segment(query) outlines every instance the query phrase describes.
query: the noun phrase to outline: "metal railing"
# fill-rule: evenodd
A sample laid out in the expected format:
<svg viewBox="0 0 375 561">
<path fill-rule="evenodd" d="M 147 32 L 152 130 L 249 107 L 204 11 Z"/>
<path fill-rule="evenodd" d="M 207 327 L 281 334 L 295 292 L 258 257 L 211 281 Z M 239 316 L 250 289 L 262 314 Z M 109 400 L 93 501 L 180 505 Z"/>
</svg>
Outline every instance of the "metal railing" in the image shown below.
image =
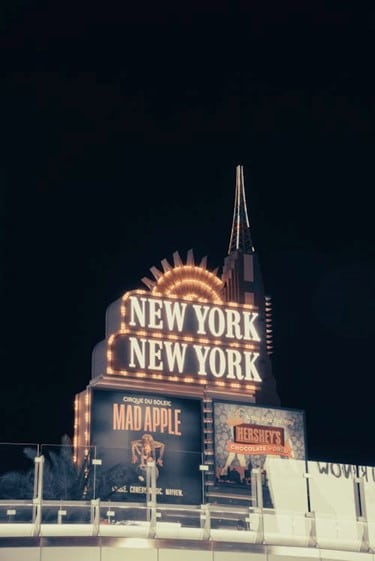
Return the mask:
<svg viewBox="0 0 375 561">
<path fill-rule="evenodd" d="M 250 481 L 244 489 L 247 507 L 231 503 L 235 488 L 230 482 L 215 491 L 208 489 L 204 504 L 165 504 L 164 494 L 158 495 L 157 466 L 151 461 L 142 472 L 144 493 L 142 500 L 130 501 L 110 500 L 103 491 L 109 484 L 103 485 L 102 466 L 93 455 L 89 474 L 87 465 L 79 470 L 70 464 L 68 450 L 62 451 L 66 461 L 60 462 L 55 452 L 47 448 L 28 447 L 27 461 L 21 472 L 7 471 L 0 477 L 0 537 L 25 536 L 106 536 L 210 540 L 259 544 L 300 546 L 363 552 L 375 551 L 375 474 L 372 468 L 313 462 L 307 463 L 287 460 L 275 460 L 266 465 L 267 469 L 253 468 Z M 85 499 L 81 495 L 90 484 L 91 490 Z M 12 453 L 15 457 L 15 463 L 19 463 L 18 453 L 12 447 Z M 228 504 L 214 504 L 215 499 L 219 503 L 224 496 Z M 47 452 L 46 456 L 39 453 L 43 450 Z M 59 498 L 49 498 L 55 493 Z M 114 480 L 112 476 L 108 480 L 112 484 Z M 268 504 L 271 495 L 273 505 Z"/>
<path fill-rule="evenodd" d="M 66 536 L 83 537 L 96 536 L 133 537 L 149 539 L 158 538 L 208 540 L 255 544 L 282 545 L 301 547 L 315 547 L 348 551 L 373 551 L 375 547 L 375 533 L 366 520 L 339 520 L 327 517 L 320 520 L 314 513 L 281 512 L 271 509 L 220 506 L 207 504 L 175 506 L 163 505 L 141 505 L 137 503 L 113 503 L 95 499 L 90 501 L 0 501 L 0 537 L 43 536 Z"/>
</svg>

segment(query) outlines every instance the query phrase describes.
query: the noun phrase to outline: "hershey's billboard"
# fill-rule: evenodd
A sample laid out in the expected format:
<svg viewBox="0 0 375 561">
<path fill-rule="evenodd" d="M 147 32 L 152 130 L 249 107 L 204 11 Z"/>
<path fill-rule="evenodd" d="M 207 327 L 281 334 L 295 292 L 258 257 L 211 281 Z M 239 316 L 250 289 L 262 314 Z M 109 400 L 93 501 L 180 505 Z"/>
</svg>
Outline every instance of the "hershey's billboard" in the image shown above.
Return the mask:
<svg viewBox="0 0 375 561">
<path fill-rule="evenodd" d="M 219 483 L 227 484 L 233 483 L 249 485 L 253 468 L 258 467 L 264 470 L 265 461 L 268 456 L 272 456 L 286 459 L 292 458 L 298 460 L 305 460 L 305 434 L 304 415 L 303 411 L 275 408 L 239 403 L 215 401 L 214 406 L 215 460 L 216 476 Z"/>
</svg>

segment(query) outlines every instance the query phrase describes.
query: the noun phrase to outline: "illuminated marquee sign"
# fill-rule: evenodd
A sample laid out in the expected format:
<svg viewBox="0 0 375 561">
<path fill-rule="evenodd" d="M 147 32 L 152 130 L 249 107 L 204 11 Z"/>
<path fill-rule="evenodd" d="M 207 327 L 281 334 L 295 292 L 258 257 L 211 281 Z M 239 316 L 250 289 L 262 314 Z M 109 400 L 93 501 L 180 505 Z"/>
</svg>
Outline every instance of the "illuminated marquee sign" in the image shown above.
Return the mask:
<svg viewBox="0 0 375 561">
<path fill-rule="evenodd" d="M 258 312 L 254 306 L 233 304 L 229 303 L 224 305 L 192 301 L 175 300 L 157 297 L 143 291 L 133 291 L 124 295 L 121 310 L 121 329 L 108 339 L 108 373 L 129 375 L 138 373 L 167 375 L 176 379 L 188 376 L 205 381 L 219 379 L 234 382 L 261 382 L 257 364 L 260 353 L 260 339 L 257 327 Z"/>
</svg>

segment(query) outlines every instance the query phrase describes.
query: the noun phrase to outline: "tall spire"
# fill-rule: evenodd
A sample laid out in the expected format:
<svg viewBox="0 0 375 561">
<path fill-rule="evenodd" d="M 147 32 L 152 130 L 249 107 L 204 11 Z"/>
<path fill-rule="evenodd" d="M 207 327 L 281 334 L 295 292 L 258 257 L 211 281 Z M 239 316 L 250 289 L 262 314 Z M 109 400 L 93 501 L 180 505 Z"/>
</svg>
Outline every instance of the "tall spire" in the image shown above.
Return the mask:
<svg viewBox="0 0 375 561">
<path fill-rule="evenodd" d="M 230 241 L 228 251 L 228 255 L 236 251 L 249 254 L 254 252 L 254 249 L 251 238 L 250 226 L 247 209 L 244 182 L 243 165 L 237 165 L 236 170 L 236 186 L 234 210 L 232 227 Z"/>
</svg>

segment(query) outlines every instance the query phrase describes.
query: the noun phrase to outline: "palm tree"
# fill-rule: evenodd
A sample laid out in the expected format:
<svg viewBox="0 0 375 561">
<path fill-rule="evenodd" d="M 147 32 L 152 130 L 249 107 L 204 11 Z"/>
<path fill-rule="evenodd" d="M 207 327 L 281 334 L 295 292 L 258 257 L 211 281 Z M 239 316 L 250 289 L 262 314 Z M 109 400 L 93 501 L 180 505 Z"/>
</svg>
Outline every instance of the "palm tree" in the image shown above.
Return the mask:
<svg viewBox="0 0 375 561">
<path fill-rule="evenodd" d="M 136 475 L 133 467 L 125 464 L 120 463 L 106 470 L 100 469 L 95 471 L 92 467 L 90 452 L 79 466 L 73 460 L 73 449 L 71 439 L 65 434 L 59 446 L 42 446 L 42 453 L 44 457 L 43 478 L 43 500 L 89 500 L 93 498 L 99 498 L 103 500 L 112 500 L 117 491 L 123 486 L 133 482 Z M 32 499 L 34 495 L 34 478 L 35 468 L 33 464 L 27 471 L 10 471 L 0 477 L 0 499 Z M 36 449 L 26 447 L 23 451 L 26 457 L 33 463 L 37 454 Z"/>
</svg>

